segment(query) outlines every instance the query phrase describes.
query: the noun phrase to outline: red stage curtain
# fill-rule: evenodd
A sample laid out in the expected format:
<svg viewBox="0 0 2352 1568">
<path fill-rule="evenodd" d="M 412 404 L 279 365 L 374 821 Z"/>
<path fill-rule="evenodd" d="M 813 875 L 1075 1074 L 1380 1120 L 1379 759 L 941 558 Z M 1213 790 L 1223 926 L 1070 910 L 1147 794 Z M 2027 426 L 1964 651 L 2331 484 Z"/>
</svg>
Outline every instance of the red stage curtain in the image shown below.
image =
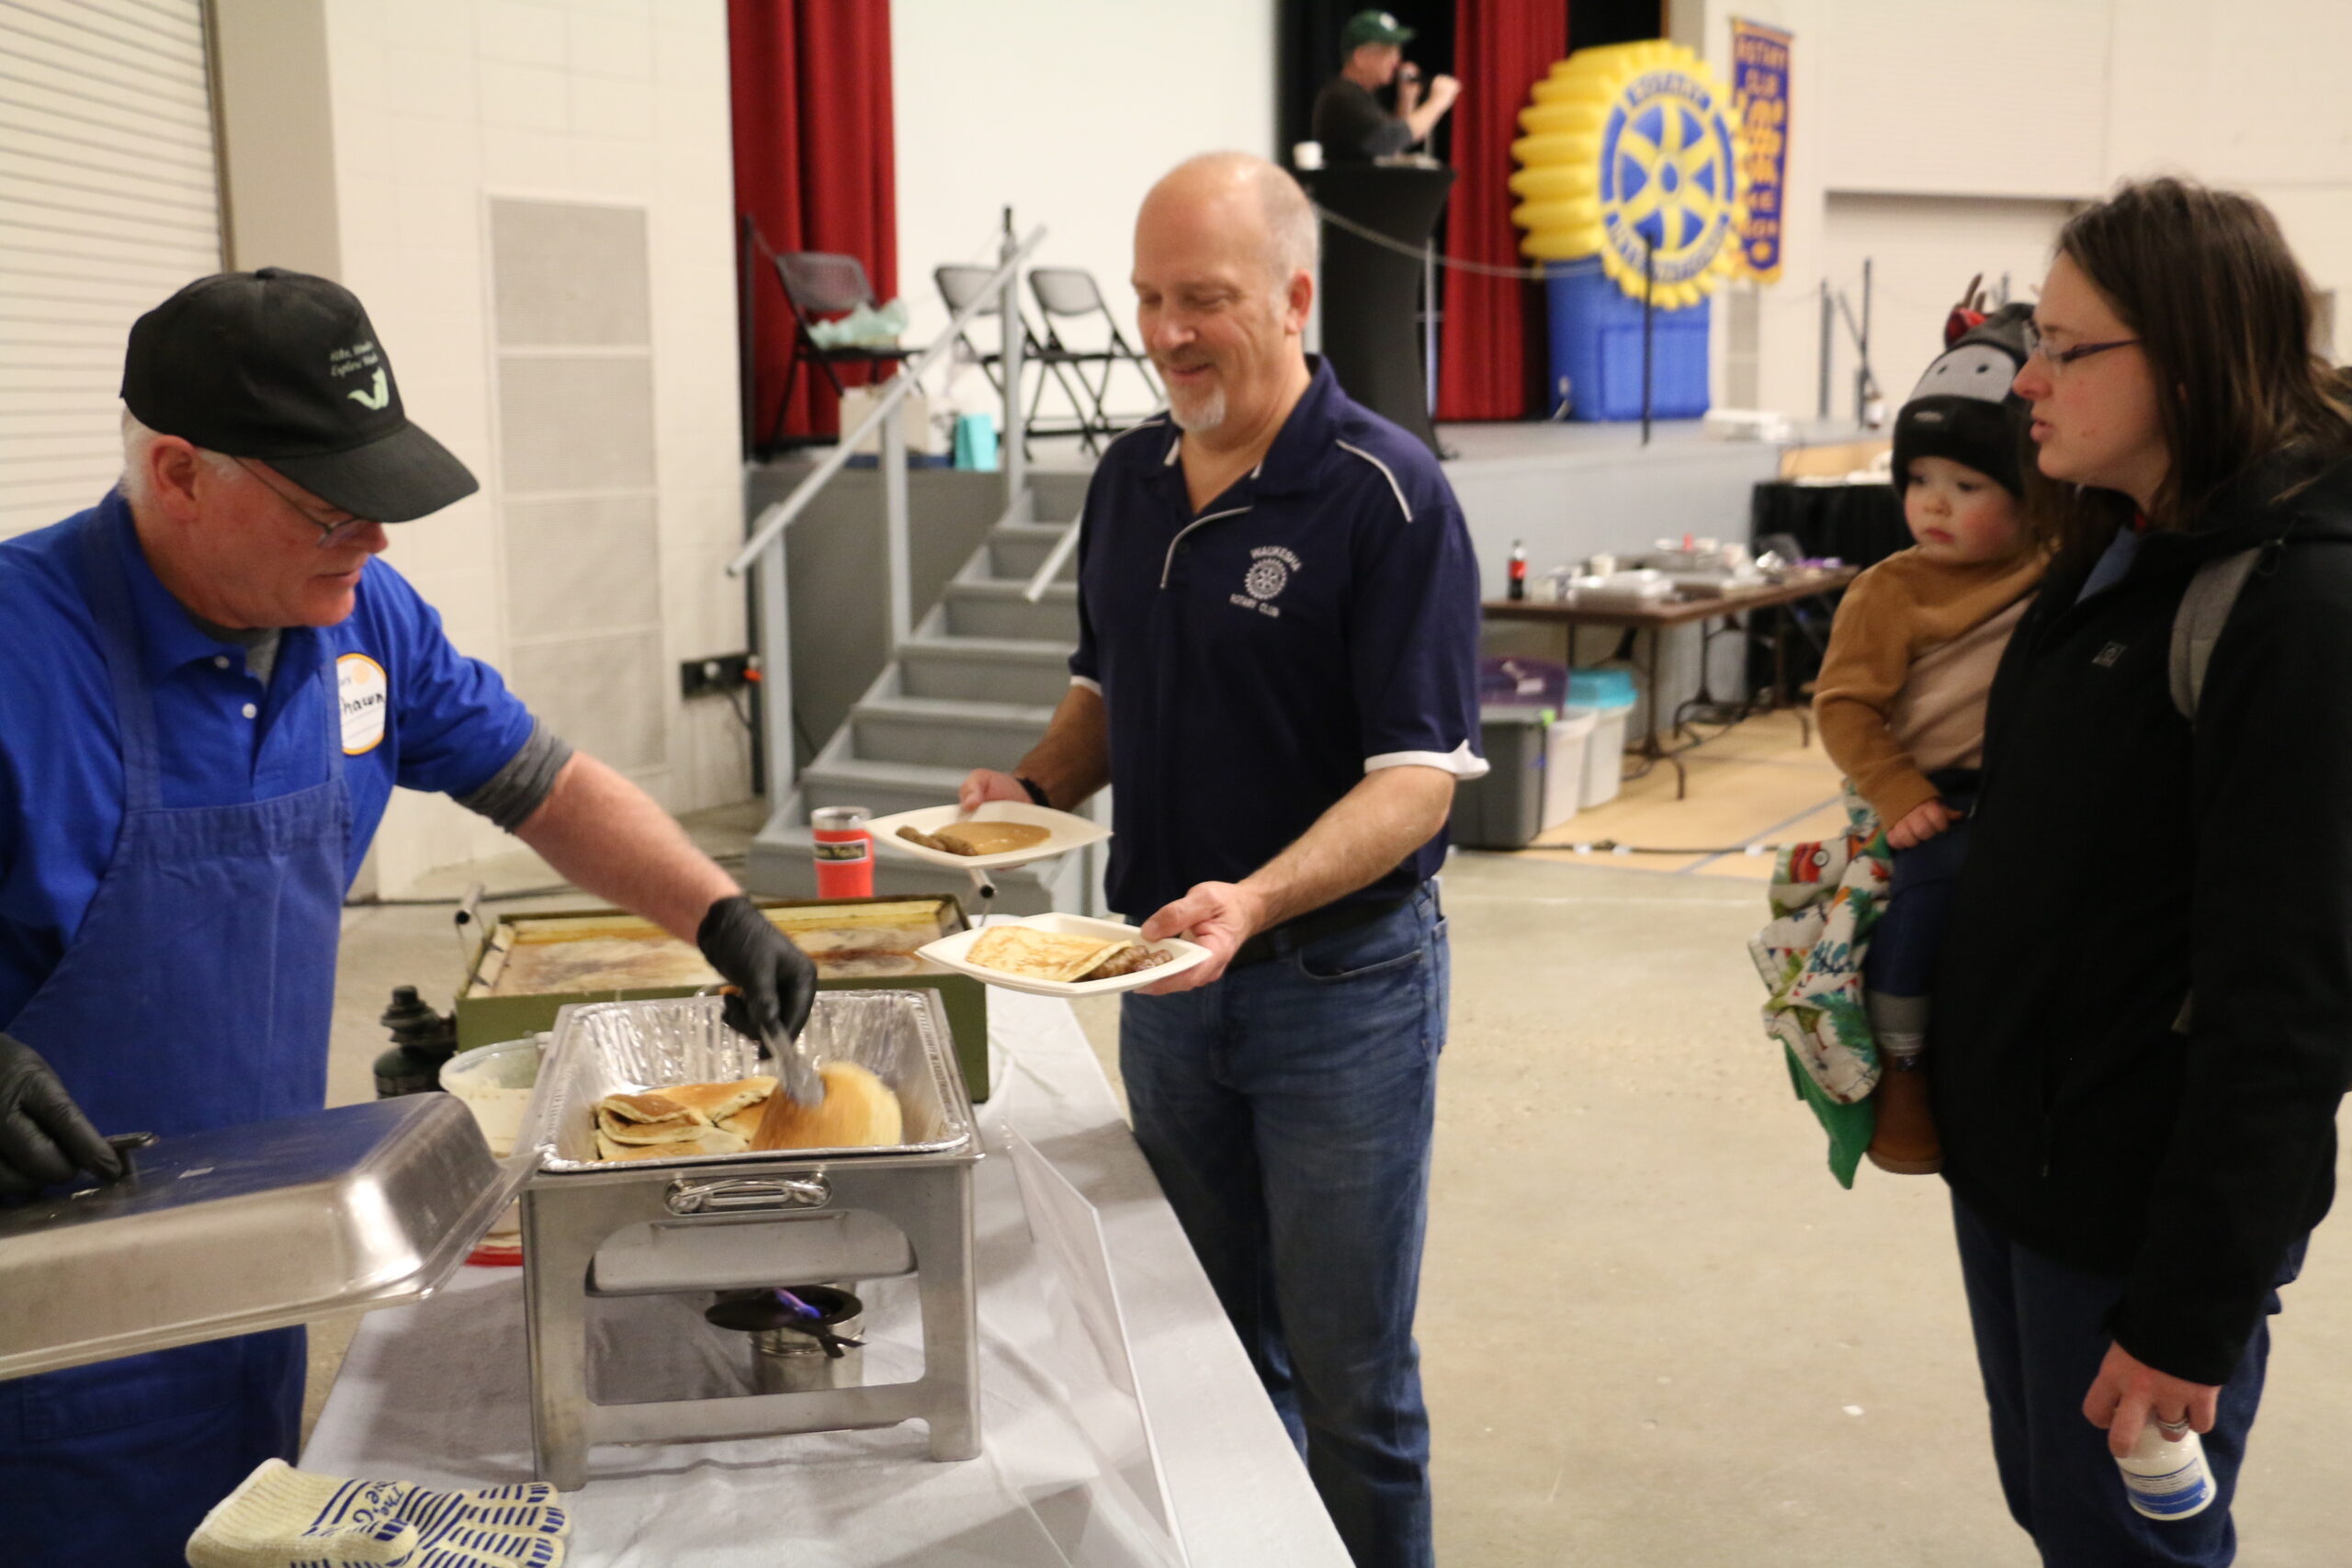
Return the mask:
<svg viewBox="0 0 2352 1568">
<path fill-rule="evenodd" d="M 856 255 L 864 265 L 879 301 L 897 294 L 892 89 L 888 6 L 835 0 L 729 0 L 736 206 L 775 251 L 820 251 Z M 770 260 L 754 252 L 757 338 L 751 368 L 757 436 L 765 438 L 786 384 L 794 344 L 790 315 Z M 801 375 L 783 430 L 791 435 L 838 432 L 837 402 L 820 374 Z M 739 266 L 746 261 L 738 231 Z"/>
<path fill-rule="evenodd" d="M 1456 14 L 1455 73 L 1463 85 L 1463 96 L 1453 115 L 1453 161 L 1458 175 L 1448 220 L 1447 257 L 1500 265 L 1525 265 L 1516 250 L 1519 235 L 1509 216 L 1516 201 L 1506 185 L 1515 166 L 1509 150 L 1531 86 L 1567 52 L 1567 6 L 1563 0 L 1459 0 Z M 1438 416 L 1444 420 L 1509 420 L 1526 416 L 1525 315 L 1533 284 L 1445 268 Z"/>
</svg>

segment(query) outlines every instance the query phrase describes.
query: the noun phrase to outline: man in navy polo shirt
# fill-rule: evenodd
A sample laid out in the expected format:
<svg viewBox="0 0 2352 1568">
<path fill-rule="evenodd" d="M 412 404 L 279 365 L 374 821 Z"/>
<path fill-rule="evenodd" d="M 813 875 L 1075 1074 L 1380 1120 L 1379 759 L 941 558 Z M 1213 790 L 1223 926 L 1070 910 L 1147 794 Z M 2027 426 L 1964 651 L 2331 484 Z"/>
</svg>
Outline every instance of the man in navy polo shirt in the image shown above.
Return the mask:
<svg viewBox="0 0 2352 1568">
<path fill-rule="evenodd" d="M 1114 784 L 1110 900 L 1153 939 L 1186 932 L 1214 953 L 1210 962 L 1125 1000 L 1120 1055 L 1136 1135 L 1359 1565 L 1431 1562 L 1427 1425 L 1411 1330 L 1424 1224 L 1437 1059 L 1445 1032 L 1448 960 L 1435 881 L 1455 781 L 1478 776 L 1476 564 L 1455 500 L 1426 446 L 1351 400 L 1300 342 L 1315 280 L 1316 218 L 1295 181 L 1261 158 L 1214 153 L 1179 166 L 1152 190 L 1136 222 L 1135 277 L 1143 338 L 1169 389 L 1170 409 L 1114 442 L 1092 478 L 1080 525 L 1080 645 L 1050 730 L 1012 774 L 978 770 L 965 782 L 963 802 L 1026 798 L 1066 808 Z"/>
<path fill-rule="evenodd" d="M 405 417 L 390 361 L 356 297 L 324 278 L 269 269 L 198 279 L 133 325 L 124 367 L 126 472 L 98 507 L 0 546 L 0 1204 L 76 1177 L 121 1174 L 102 1133 L 176 1134 L 315 1111 L 322 1106 L 342 900 L 395 785 L 447 793 L 516 833 L 567 877 L 691 939 L 741 991 L 729 1021 L 796 1033 L 808 1010 L 814 968 L 641 790 L 545 730 L 489 668 L 455 652 L 431 607 L 381 561 L 386 523 L 424 516 L 477 488 L 464 466 Z M 288 1328 L 0 1382 L 0 1511 L 11 1568 L 172 1568 L 202 1517 L 266 1458 L 295 1459 L 306 1357 L 302 1330 Z"/>
</svg>

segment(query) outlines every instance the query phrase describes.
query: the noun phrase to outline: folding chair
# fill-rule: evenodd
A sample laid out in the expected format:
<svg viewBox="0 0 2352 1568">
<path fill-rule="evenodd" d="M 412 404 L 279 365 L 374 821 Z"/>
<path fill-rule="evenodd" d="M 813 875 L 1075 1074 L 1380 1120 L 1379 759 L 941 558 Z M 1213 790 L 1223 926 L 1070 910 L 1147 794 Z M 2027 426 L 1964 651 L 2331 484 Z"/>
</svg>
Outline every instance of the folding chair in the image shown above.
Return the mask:
<svg viewBox="0 0 2352 1568">
<path fill-rule="evenodd" d="M 1047 424 L 1038 418 L 1046 382 L 1040 378 L 1023 419 L 1023 455 L 1030 456 L 1029 438 L 1078 436 L 1089 456 L 1099 452 L 1100 420 L 1088 414 L 1091 388 L 1072 384 L 1069 355 L 1053 348 L 1031 328 L 1024 312 L 1019 312 L 1024 358 L 1042 367 L 1055 378 L 1072 405 L 1074 423 Z M 934 281 L 950 313 L 959 312 L 978 298 L 995 269 L 982 265 L 953 264 L 934 268 Z M 959 340 L 994 389 L 1001 396 L 1003 385 L 999 370 L 1002 361 L 1001 351 L 985 351 L 966 333 L 959 333 Z M 986 315 L 1001 315 L 1001 304 L 992 299 L 980 312 Z"/>
<path fill-rule="evenodd" d="M 1156 402 L 1164 401 L 1164 390 L 1153 376 L 1147 358 L 1126 341 L 1090 271 L 1072 267 L 1037 267 L 1029 272 L 1031 288 L 1044 318 L 1046 353 L 1069 364 L 1088 393 L 1096 427 L 1106 436 L 1115 434 L 1123 424 L 1109 412 L 1107 399 L 1115 367 L 1122 363 L 1133 366 Z M 1105 328 L 1104 347 L 1091 349 L 1075 347 L 1063 340 L 1055 322 L 1100 316 Z M 1089 377 L 1087 367 L 1100 367 L 1099 381 Z"/>
<path fill-rule="evenodd" d="M 770 447 L 776 444 L 803 362 L 813 364 L 822 372 L 838 399 L 847 390 L 833 367 L 842 364 L 865 364 L 871 380 L 876 366 L 899 366 L 920 351 L 898 346 L 844 345 L 819 345 L 809 330 L 813 321 L 878 303 L 860 261 L 854 256 L 825 253 L 776 253 L 775 267 L 795 320 L 795 344 L 785 389 L 767 438 Z"/>
</svg>

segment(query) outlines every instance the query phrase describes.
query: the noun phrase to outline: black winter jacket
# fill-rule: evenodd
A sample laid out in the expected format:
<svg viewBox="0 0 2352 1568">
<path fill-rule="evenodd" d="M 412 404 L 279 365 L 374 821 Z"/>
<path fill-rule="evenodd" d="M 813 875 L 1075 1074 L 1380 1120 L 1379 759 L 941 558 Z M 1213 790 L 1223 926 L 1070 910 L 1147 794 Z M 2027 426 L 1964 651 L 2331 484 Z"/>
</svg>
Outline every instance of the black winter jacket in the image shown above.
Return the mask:
<svg viewBox="0 0 2352 1568">
<path fill-rule="evenodd" d="M 2062 1263 L 2129 1280 L 2109 1327 L 2126 1350 L 2164 1372 L 2209 1384 L 2227 1381 L 2290 1246 L 2326 1213 L 2334 1193 L 2335 1107 L 2352 1072 L 2352 462 L 2337 463 L 2290 500 L 2274 499 L 2316 465 L 2271 462 L 2230 489 L 2190 532 L 2150 534 L 2123 580 L 2076 604 L 2092 561 L 2061 562 L 2018 628 L 1996 676 L 1989 710 L 1984 773 L 1936 992 L 1931 1078 L 1948 1179 L 1957 1194 L 2016 1242 Z M 2167 674 L 2172 622 L 2192 573 L 2201 562 L 2256 545 L 2268 546 L 2213 650 L 2194 727 L 2174 708 Z"/>
</svg>

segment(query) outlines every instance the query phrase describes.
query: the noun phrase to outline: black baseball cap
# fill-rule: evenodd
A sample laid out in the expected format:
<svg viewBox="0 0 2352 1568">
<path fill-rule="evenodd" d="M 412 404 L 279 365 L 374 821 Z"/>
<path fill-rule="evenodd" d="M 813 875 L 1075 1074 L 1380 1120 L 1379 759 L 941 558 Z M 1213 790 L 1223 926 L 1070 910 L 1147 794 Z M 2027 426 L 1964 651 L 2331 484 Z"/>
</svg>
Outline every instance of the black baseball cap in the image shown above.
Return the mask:
<svg viewBox="0 0 2352 1568">
<path fill-rule="evenodd" d="M 1343 50 L 1350 51 L 1367 44 L 1402 44 L 1415 38 L 1415 30 L 1401 25 L 1391 12 L 1375 9 L 1366 9 L 1354 14 L 1343 24 L 1341 38 Z"/>
<path fill-rule="evenodd" d="M 130 333 L 120 396 L 133 416 L 149 428 L 229 456 L 261 459 L 325 502 L 357 517 L 392 524 L 424 517 L 479 490 L 479 481 L 455 456 L 406 417 L 388 358 L 357 297 L 328 278 L 267 266 L 257 271 L 216 274 L 192 282 L 134 322 Z"/>
</svg>

